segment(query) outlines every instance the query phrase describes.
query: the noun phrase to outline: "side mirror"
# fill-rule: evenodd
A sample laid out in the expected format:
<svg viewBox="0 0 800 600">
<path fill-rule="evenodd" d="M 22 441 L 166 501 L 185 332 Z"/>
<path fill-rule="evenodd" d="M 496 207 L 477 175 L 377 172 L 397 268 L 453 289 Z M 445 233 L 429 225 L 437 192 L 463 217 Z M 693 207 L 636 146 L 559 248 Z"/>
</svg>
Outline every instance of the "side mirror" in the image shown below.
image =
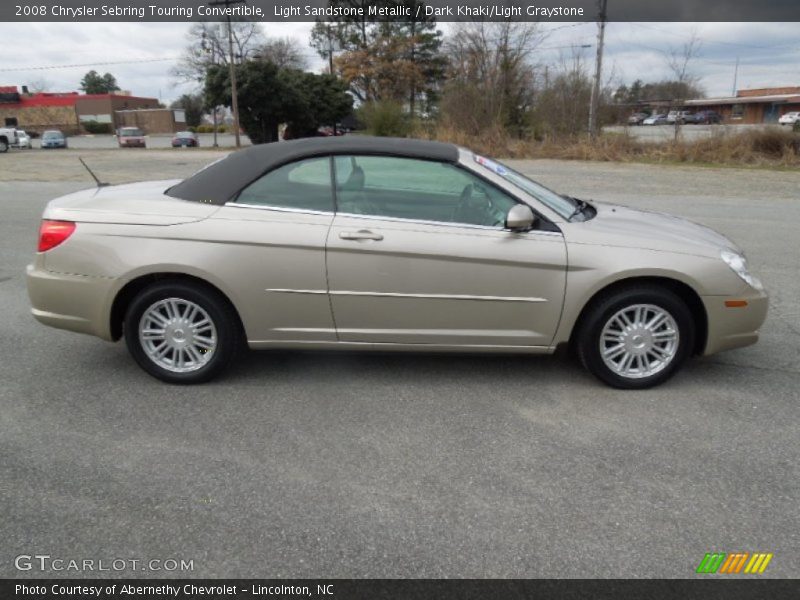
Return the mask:
<svg viewBox="0 0 800 600">
<path fill-rule="evenodd" d="M 526 231 L 532 228 L 536 219 L 534 213 L 528 205 L 517 204 L 509 210 L 506 218 L 505 227 L 513 231 Z"/>
</svg>

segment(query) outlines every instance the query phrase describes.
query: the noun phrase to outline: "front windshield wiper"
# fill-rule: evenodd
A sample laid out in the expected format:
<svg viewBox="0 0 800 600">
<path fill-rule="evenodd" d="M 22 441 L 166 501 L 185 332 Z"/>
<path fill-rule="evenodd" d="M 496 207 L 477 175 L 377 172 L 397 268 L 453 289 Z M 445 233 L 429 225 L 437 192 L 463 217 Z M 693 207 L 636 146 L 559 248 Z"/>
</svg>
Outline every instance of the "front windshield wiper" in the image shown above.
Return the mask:
<svg viewBox="0 0 800 600">
<path fill-rule="evenodd" d="M 570 221 L 576 216 L 581 213 L 589 206 L 587 202 L 573 197 L 565 196 L 568 199 L 576 203 L 576 206 L 574 210 L 570 215 L 567 220 Z"/>
</svg>

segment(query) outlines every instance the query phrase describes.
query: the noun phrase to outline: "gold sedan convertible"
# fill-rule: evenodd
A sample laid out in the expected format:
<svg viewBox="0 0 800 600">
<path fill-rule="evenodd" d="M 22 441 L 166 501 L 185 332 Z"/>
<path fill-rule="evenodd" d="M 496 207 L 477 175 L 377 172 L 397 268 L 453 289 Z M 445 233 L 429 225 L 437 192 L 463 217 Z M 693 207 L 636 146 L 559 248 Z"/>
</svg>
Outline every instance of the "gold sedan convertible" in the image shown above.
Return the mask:
<svg viewBox="0 0 800 600">
<path fill-rule="evenodd" d="M 88 189 L 50 201 L 43 215 L 37 255 L 26 272 L 33 316 L 44 324 L 114 341 L 124 337 L 132 357 L 151 375 L 170 383 L 198 383 L 222 373 L 242 348 L 552 353 L 561 345 L 571 346 L 587 369 L 607 384 L 622 388 L 646 388 L 668 380 L 691 355 L 713 353 L 754 343 L 767 312 L 768 298 L 760 281 L 750 273 L 743 253 L 733 242 L 708 228 L 672 216 L 559 195 L 498 162 L 451 144 L 414 140 L 344 136 L 259 145 L 229 155 L 182 181 L 159 181 Z"/>
</svg>

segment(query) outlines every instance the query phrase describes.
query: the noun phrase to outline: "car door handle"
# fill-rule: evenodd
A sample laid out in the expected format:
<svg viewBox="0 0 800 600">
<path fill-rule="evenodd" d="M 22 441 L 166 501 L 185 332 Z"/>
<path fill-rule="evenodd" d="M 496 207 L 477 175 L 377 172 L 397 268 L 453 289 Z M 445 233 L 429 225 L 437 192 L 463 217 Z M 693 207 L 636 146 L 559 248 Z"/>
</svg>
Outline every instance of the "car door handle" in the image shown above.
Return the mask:
<svg viewBox="0 0 800 600">
<path fill-rule="evenodd" d="M 339 238 L 345 240 L 370 240 L 379 241 L 383 240 L 383 235 L 379 233 L 375 233 L 368 230 L 361 230 L 357 231 L 344 231 L 339 233 Z"/>
</svg>

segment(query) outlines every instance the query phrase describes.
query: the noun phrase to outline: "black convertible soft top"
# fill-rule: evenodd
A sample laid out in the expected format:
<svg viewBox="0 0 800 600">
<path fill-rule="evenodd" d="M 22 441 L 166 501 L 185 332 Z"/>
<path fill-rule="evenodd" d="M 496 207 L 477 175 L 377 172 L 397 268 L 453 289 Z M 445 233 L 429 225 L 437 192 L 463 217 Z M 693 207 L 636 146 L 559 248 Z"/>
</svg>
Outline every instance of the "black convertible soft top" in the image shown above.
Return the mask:
<svg viewBox="0 0 800 600">
<path fill-rule="evenodd" d="M 312 138 L 258 145 L 235 152 L 220 160 L 211 164 L 166 191 L 167 195 L 186 200 L 221 205 L 232 199 L 237 192 L 266 172 L 289 162 L 312 156 L 350 154 L 398 156 L 434 160 L 445 162 L 456 162 L 458 158 L 458 147 L 452 144 L 420 140 L 397 138 L 373 137 L 356 135 L 350 136 Z"/>
</svg>

